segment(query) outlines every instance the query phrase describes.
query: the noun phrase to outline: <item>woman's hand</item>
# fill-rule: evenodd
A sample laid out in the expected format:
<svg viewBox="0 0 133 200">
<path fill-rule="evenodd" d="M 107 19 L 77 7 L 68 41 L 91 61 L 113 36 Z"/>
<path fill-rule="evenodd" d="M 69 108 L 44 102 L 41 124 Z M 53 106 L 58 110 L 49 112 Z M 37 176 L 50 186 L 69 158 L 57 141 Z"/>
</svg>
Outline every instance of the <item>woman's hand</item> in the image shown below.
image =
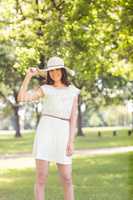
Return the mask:
<svg viewBox="0 0 133 200">
<path fill-rule="evenodd" d="M 33 67 L 32 67 L 28 69 L 27 72 L 26 76 L 30 77 L 31 79 L 33 76 L 37 76 L 38 74 L 38 69 Z"/>
<path fill-rule="evenodd" d="M 74 146 L 73 142 L 69 141 L 68 142 L 66 152 L 67 157 L 68 156 L 71 156 L 72 155 L 74 150 Z"/>
</svg>

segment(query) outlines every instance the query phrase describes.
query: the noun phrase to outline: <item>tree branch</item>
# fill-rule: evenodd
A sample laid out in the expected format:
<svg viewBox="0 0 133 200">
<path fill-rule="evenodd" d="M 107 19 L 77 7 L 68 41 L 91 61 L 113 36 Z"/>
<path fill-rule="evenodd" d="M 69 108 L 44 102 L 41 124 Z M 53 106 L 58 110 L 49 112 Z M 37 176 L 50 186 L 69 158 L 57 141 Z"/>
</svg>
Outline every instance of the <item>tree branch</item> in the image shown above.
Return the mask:
<svg viewBox="0 0 133 200">
<path fill-rule="evenodd" d="M 5 101 L 6 102 L 9 104 L 10 104 L 11 107 L 14 107 L 14 104 L 8 99 L 7 98 L 0 90 L 0 95 Z"/>
<path fill-rule="evenodd" d="M 59 4 L 57 5 L 55 1 L 56 0 L 51 0 L 51 1 L 53 5 L 55 9 L 56 7 L 56 10 L 61 11 L 62 10 L 61 6 L 66 2 L 63 1 Z"/>
<path fill-rule="evenodd" d="M 16 0 L 16 12 L 18 13 L 20 10 L 20 14 L 22 15 L 23 20 L 27 19 L 26 18 L 21 7 L 19 0 Z"/>
</svg>

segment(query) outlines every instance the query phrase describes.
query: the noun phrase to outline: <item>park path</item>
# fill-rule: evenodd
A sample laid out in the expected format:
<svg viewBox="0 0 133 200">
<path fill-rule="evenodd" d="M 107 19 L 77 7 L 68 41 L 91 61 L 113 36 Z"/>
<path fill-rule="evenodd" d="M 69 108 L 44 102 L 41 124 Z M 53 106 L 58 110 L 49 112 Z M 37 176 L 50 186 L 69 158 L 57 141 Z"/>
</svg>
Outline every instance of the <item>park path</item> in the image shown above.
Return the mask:
<svg viewBox="0 0 133 200">
<path fill-rule="evenodd" d="M 10 168 L 8 169 L 15 168 L 24 168 L 33 167 L 35 166 L 35 162 L 33 157 L 32 154 L 26 153 L 17 153 L 19 154 L 7 155 L 0 155 L 0 169 L 3 168 Z M 112 154 L 121 153 L 132 152 L 133 150 L 133 146 L 128 146 L 126 147 L 114 147 L 108 148 L 90 149 L 74 150 L 73 158 L 77 157 L 86 156 L 104 155 L 108 155 Z M 51 162 L 50 164 L 52 164 Z"/>
</svg>

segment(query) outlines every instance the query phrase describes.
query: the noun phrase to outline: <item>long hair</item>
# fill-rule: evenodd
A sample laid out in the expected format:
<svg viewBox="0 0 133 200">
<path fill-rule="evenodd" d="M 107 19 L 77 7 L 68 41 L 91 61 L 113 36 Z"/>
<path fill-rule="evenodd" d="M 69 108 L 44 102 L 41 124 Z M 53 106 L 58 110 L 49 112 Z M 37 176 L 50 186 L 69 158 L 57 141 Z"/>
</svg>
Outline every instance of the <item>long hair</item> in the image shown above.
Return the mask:
<svg viewBox="0 0 133 200">
<path fill-rule="evenodd" d="M 61 70 L 62 77 L 61 78 L 61 82 L 67 86 L 69 86 L 71 84 L 69 80 L 68 81 L 68 76 L 67 72 L 65 68 L 60 68 Z M 45 82 L 46 84 L 53 85 L 54 84 L 54 80 L 50 77 L 49 70 L 47 73 L 47 78 Z"/>
</svg>

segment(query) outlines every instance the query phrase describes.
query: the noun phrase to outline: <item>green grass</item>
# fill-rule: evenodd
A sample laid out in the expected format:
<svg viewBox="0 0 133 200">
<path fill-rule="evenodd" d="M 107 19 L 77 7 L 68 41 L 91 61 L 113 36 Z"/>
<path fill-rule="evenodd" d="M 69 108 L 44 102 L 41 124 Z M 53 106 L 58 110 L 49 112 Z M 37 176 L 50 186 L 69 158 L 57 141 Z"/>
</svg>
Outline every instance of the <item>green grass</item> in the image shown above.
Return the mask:
<svg viewBox="0 0 133 200">
<path fill-rule="evenodd" d="M 9 154 L 22 153 L 31 152 L 32 145 L 34 137 L 34 134 L 32 133 L 28 133 L 30 134 L 23 134 L 22 137 L 16 138 L 12 135 L 9 135 L 5 134 L 7 135 L 1 134 L 0 137 L 0 154 Z"/>
<path fill-rule="evenodd" d="M 133 153 L 126 153 L 124 154 L 120 154 L 105 156 L 80 157 L 73 159 L 73 181 L 76 200 L 113 200 L 111 199 L 118 200 L 133 200 Z M 35 177 L 35 168 L 28 168 L 24 169 L 4 169 L 0 171 L 0 200 L 34 200 L 33 193 L 33 188 Z M 56 164 L 50 165 L 49 169 L 49 173 L 48 180 L 46 188 L 46 200 L 63 200 L 63 191 L 58 178 Z"/>
<path fill-rule="evenodd" d="M 133 144 L 133 133 L 130 137 L 129 135 L 128 137 L 127 130 L 121 130 L 117 131 L 117 135 L 115 136 L 113 136 L 112 131 L 103 131 L 101 137 L 98 137 L 98 135 L 97 131 L 92 131 L 88 129 L 85 129 L 85 137 L 78 137 L 77 136 L 75 145 L 76 149 L 80 149 L 95 148 L 111 147 L 124 146 L 132 146 Z"/>
<path fill-rule="evenodd" d="M 83 137 L 76 137 L 75 142 L 75 149 L 81 149 L 98 148 L 109 147 L 124 146 L 128 146 L 133 145 L 133 134 L 130 136 L 127 135 L 127 131 L 125 130 L 119 130 L 117 134 L 117 136 L 112 136 L 112 132 L 110 131 L 106 131 L 102 132 L 102 136 L 100 137 L 99 138 L 96 131 L 94 131 L 92 132 L 91 130 L 87 129 L 84 130 L 85 136 Z M 11 135 L 8 135 L 0 134 L 0 154 L 5 154 L 24 153 L 28 152 L 30 153 L 32 149 L 32 146 L 35 134 L 33 132 L 28 134 L 23 134 L 22 138 L 14 138 L 14 136 L 10 134 Z"/>
</svg>

